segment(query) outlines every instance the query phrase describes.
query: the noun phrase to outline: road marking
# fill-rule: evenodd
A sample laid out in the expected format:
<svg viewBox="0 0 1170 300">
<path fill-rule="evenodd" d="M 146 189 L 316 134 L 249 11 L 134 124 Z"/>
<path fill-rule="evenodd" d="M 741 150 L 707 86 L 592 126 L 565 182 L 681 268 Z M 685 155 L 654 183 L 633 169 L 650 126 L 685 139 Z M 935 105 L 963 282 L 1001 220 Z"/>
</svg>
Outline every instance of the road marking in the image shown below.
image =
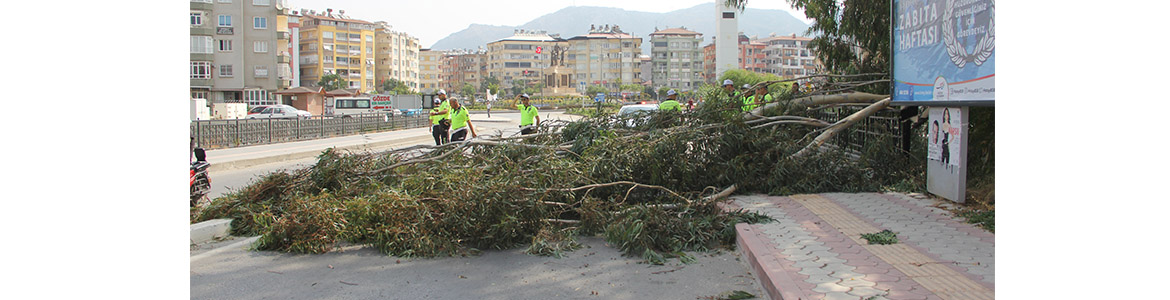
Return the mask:
<svg viewBox="0 0 1170 300">
<path fill-rule="evenodd" d="M 201 259 L 217 254 L 230 250 L 241 248 L 242 245 L 249 245 L 254 242 L 258 240 L 261 236 L 254 236 L 246 239 L 226 246 L 217 248 L 197 255 L 191 256 L 191 264 Z"/>
</svg>

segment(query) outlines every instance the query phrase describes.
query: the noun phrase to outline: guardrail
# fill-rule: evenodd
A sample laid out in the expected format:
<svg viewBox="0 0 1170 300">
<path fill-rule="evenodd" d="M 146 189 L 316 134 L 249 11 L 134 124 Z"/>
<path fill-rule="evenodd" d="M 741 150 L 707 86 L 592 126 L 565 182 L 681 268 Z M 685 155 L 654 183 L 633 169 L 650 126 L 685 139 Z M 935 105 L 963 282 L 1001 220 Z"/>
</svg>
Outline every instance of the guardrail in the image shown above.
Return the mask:
<svg viewBox="0 0 1170 300">
<path fill-rule="evenodd" d="M 406 116 L 380 113 L 376 114 L 348 115 L 343 117 L 337 116 L 316 116 L 308 118 L 286 119 L 248 119 L 191 121 L 190 134 L 197 146 L 207 149 L 227 148 L 327 138 L 373 132 L 425 127 L 431 124 L 426 115 Z"/>
</svg>

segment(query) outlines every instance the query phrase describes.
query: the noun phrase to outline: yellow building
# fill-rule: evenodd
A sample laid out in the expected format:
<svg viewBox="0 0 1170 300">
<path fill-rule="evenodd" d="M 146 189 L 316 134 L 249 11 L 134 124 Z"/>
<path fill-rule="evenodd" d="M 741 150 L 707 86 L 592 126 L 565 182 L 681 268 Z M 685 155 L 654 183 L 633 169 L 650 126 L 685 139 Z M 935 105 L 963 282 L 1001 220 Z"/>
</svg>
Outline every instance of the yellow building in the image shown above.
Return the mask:
<svg viewBox="0 0 1170 300">
<path fill-rule="evenodd" d="M 347 88 L 359 90 L 363 92 L 373 92 L 375 88 L 375 66 L 374 62 L 375 36 L 375 23 L 350 18 L 344 15 L 344 11 L 334 14 L 331 9 L 323 12 L 310 11 L 306 13 L 302 10 L 303 15 L 300 26 L 299 53 L 301 86 L 316 86 L 321 77 L 327 74 L 337 74 L 348 82 Z"/>
<path fill-rule="evenodd" d="M 417 91 L 425 93 L 435 93 L 439 89 L 440 79 L 442 73 L 440 69 L 441 60 L 444 54 L 442 51 L 437 51 L 429 49 L 421 49 L 419 52 L 419 87 Z"/>
<path fill-rule="evenodd" d="M 513 96 L 512 88 L 515 83 L 524 82 L 530 86 L 534 84 L 543 84 L 545 88 L 541 91 L 545 96 L 577 94 L 570 84 L 573 80 L 571 70 L 559 62 L 555 65 L 551 64 L 554 53 L 561 54 L 568 50 L 568 42 L 556 35 L 550 35 L 543 31 L 516 30 L 513 36 L 487 43 L 487 61 L 488 77 L 494 77 L 500 80 L 501 89 L 508 95 Z"/>
<path fill-rule="evenodd" d="M 406 33 L 392 30 L 392 26 L 383 21 L 377 21 L 375 25 L 375 39 L 377 47 L 375 58 L 376 83 L 380 85 L 385 81 L 392 79 L 400 81 L 412 90 L 421 91 L 419 84 L 420 75 L 419 54 L 420 49 L 418 39 Z"/>
<path fill-rule="evenodd" d="M 575 86 L 582 94 L 589 85 L 602 86 L 612 92 L 619 92 L 622 84 L 639 84 L 649 79 L 641 77 L 641 53 L 642 39 L 620 30 L 619 26 L 615 25 L 591 26 L 588 34 L 569 38 L 569 49 L 565 64 L 574 71 Z M 640 93 L 640 90 L 631 92 Z"/>
</svg>

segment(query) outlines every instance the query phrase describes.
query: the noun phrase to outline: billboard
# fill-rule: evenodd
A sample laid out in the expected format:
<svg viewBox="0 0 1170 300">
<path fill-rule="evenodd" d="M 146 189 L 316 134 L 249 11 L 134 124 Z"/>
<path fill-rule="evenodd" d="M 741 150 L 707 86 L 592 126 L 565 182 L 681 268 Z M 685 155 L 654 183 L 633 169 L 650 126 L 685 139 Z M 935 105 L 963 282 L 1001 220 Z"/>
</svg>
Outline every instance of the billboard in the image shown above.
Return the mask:
<svg viewBox="0 0 1170 300">
<path fill-rule="evenodd" d="M 989 106 L 994 105 L 995 87 L 995 33 L 994 16 L 995 4 L 993 0 L 894 0 L 892 4 L 891 33 L 892 62 L 891 67 L 892 89 L 891 93 L 894 104 L 910 105 Z"/>
</svg>

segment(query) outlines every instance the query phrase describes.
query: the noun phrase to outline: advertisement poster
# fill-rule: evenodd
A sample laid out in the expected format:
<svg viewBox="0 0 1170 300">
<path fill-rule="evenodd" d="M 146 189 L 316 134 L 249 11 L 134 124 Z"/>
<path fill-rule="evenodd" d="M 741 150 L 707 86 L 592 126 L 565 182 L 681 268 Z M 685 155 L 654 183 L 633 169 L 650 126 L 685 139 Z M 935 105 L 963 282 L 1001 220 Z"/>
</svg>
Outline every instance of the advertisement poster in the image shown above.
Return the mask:
<svg viewBox="0 0 1170 300">
<path fill-rule="evenodd" d="M 940 162 L 946 166 L 960 166 L 960 148 L 962 144 L 961 140 L 963 127 L 959 124 L 964 124 L 959 108 L 948 108 L 932 107 L 929 112 L 928 145 L 928 160 Z"/>
<path fill-rule="evenodd" d="M 956 102 L 993 103 L 995 94 L 995 2 L 991 0 L 919 0 L 913 1 L 893 0 L 892 22 L 893 72 L 892 100 L 896 103 L 919 105 L 930 105 L 934 102 Z"/>
</svg>

